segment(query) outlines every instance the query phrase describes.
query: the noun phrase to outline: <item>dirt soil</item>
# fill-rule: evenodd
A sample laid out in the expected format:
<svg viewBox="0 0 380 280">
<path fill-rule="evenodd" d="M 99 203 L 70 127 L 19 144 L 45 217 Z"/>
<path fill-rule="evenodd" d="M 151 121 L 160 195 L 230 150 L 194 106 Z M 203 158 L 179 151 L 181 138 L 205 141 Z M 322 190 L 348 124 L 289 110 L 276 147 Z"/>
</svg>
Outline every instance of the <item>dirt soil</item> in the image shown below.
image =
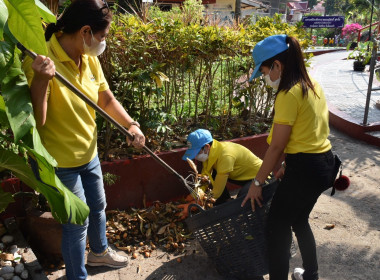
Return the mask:
<svg viewBox="0 0 380 280">
<path fill-rule="evenodd" d="M 330 137 L 334 152 L 340 156 L 344 165 L 343 173 L 350 178 L 351 184 L 345 192 L 338 192 L 331 198 L 329 189 L 320 197 L 310 217 L 310 222 L 316 238 L 321 280 L 370 280 L 380 279 L 380 149 L 348 137 L 332 128 Z M 93 280 L 103 279 L 112 280 L 122 279 L 175 280 L 197 280 L 207 279 L 211 280 L 224 279 L 217 272 L 213 264 L 196 241 L 192 241 L 186 248 L 185 253 L 177 256 L 158 250 L 149 258 L 143 258 L 131 261 L 128 267 L 121 269 L 113 269 L 101 267 L 95 268 L 88 267 L 89 277 Z M 291 279 L 291 272 L 294 268 L 303 265 L 299 251 L 296 256 L 290 260 L 290 268 L 289 279 Z M 64 279 L 64 269 L 51 271 L 48 279 Z M 334 225 L 333 229 L 326 229 L 326 225 Z"/>
</svg>

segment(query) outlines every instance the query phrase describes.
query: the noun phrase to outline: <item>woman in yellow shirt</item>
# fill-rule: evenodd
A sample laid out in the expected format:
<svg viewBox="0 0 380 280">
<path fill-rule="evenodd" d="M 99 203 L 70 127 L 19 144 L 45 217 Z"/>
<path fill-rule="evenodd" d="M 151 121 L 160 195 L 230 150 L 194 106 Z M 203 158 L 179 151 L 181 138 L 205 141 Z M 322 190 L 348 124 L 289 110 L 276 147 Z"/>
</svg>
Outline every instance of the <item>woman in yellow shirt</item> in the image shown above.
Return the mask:
<svg viewBox="0 0 380 280">
<path fill-rule="evenodd" d="M 72 2 L 55 24 L 50 24 L 47 28 L 45 35 L 48 48 L 48 57 L 39 56 L 33 61 L 26 57 L 23 67 L 30 85 L 31 96 L 37 127 L 44 145 L 48 151 L 57 161 L 56 173 L 65 186 L 81 199 L 87 203 L 90 209 L 90 215 L 83 225 L 77 225 L 69 223 L 63 225 L 62 252 L 66 269 L 66 276 L 68 280 L 87 280 L 87 272 L 85 266 L 85 259 L 86 237 L 88 237 L 90 249 L 87 260 L 87 265 L 98 266 L 122 267 L 128 265 L 128 259 L 118 254 L 108 247 L 106 235 L 106 218 L 105 213 L 106 201 L 100 164 L 97 153 L 97 133 L 95 119 L 95 111 L 57 80 L 53 79 L 56 69 L 75 86 L 134 135 L 133 145 L 138 148 L 144 147 L 145 138 L 139 128 L 139 124 L 130 117 L 113 95 L 105 79 L 97 56 L 104 51 L 106 44 L 105 40 L 112 20 L 112 15 L 106 3 L 100 0 L 80 0 Z"/>
<path fill-rule="evenodd" d="M 282 179 L 273 198 L 268 218 L 268 240 L 269 272 L 271 280 L 287 280 L 289 269 L 289 251 L 291 244 L 292 228 L 295 233 L 303 261 L 304 269 L 296 268 L 293 275 L 296 280 L 318 280 L 318 266 L 315 240 L 308 221 L 309 215 L 322 192 L 332 185 L 334 169 L 334 157 L 331 151 L 331 144 L 327 138 L 329 134 L 328 117 L 328 109 L 323 91 L 319 84 L 310 78 L 307 72 L 299 42 L 295 38 L 285 35 L 275 35 L 266 38 L 255 46 L 252 54 L 255 63 L 255 67 L 250 80 L 258 77 L 263 74 L 266 82 L 276 90 L 276 95 L 273 124 L 268 139 L 269 147 L 265 155 L 262 165 L 255 178 L 243 203 L 251 200 L 252 209 L 255 210 L 255 201 L 261 207 L 262 195 L 262 183 L 285 152 L 285 164 L 278 174 Z"/>
</svg>

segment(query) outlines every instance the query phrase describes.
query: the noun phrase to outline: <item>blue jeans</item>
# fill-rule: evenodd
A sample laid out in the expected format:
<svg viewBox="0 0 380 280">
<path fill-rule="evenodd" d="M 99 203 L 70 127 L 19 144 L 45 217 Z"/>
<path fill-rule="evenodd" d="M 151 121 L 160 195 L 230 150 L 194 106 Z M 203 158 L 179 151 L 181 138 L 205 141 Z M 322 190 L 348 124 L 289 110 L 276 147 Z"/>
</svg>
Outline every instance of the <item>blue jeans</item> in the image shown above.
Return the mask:
<svg viewBox="0 0 380 280">
<path fill-rule="evenodd" d="M 101 168 L 98 156 L 87 164 L 78 167 L 70 168 L 56 168 L 56 174 L 65 186 L 89 206 L 90 211 L 89 216 L 83 225 L 77 225 L 69 223 L 63 224 L 62 241 L 62 253 L 66 268 L 66 276 L 68 280 L 85 280 L 87 277 L 87 272 L 85 268 L 85 260 L 86 238 L 88 236 L 90 248 L 94 253 L 102 253 L 107 249 L 108 245 L 106 235 L 106 217 L 105 215 L 106 201 Z"/>
<path fill-rule="evenodd" d="M 305 271 L 303 275 L 304 280 L 318 280 L 318 267 L 315 238 L 309 224 L 309 215 L 322 192 L 331 186 L 332 178 L 334 175 L 334 157 L 331 151 L 320 154 L 290 154 L 286 155 L 286 167 L 284 176 L 277 189 L 272 201 L 268 217 L 268 248 L 270 280 L 287 280 L 289 269 L 289 252 L 291 244 L 292 234 L 291 229 L 295 232 L 302 258 Z"/>
</svg>

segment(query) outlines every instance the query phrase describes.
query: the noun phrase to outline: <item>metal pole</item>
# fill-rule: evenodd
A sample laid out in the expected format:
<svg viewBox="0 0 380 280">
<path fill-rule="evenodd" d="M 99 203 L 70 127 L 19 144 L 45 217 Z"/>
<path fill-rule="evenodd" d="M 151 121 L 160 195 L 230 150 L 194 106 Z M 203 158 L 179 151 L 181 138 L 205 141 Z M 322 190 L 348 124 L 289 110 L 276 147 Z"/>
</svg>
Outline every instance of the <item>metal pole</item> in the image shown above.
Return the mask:
<svg viewBox="0 0 380 280">
<path fill-rule="evenodd" d="M 372 89 L 373 79 L 374 75 L 374 71 L 377 55 L 377 44 L 376 40 L 373 40 L 373 47 L 371 59 L 370 68 L 370 74 L 367 92 L 367 95 L 365 109 L 363 123 L 363 125 L 368 125 L 367 120 L 368 118 L 369 106 Z"/>
<path fill-rule="evenodd" d="M 371 41 L 371 31 L 372 31 L 371 29 L 373 16 L 374 4 L 374 0 L 372 0 L 371 9 L 370 21 L 369 32 L 369 37 L 368 41 Z"/>
</svg>

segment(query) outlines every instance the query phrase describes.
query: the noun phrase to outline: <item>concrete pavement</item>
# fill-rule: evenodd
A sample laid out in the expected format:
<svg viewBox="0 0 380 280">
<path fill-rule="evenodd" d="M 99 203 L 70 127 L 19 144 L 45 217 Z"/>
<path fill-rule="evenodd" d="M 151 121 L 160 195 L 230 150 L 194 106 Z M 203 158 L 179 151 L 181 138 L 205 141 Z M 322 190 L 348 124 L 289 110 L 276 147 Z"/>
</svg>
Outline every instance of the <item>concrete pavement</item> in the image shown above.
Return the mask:
<svg viewBox="0 0 380 280">
<path fill-rule="evenodd" d="M 337 51 L 313 57 L 309 71 L 312 77 L 314 77 L 321 85 L 324 88 L 327 101 L 336 108 L 355 120 L 359 123 L 363 122 L 367 93 L 369 79 L 368 66 L 366 67 L 366 71 L 362 72 L 353 71 L 353 60 L 346 60 L 349 53 L 348 51 Z M 380 122 L 380 110 L 375 107 L 376 101 L 380 99 L 380 91 L 372 91 L 370 101 L 368 120 L 369 124 Z M 373 87 L 378 87 L 380 83 L 374 78 Z"/>
</svg>

